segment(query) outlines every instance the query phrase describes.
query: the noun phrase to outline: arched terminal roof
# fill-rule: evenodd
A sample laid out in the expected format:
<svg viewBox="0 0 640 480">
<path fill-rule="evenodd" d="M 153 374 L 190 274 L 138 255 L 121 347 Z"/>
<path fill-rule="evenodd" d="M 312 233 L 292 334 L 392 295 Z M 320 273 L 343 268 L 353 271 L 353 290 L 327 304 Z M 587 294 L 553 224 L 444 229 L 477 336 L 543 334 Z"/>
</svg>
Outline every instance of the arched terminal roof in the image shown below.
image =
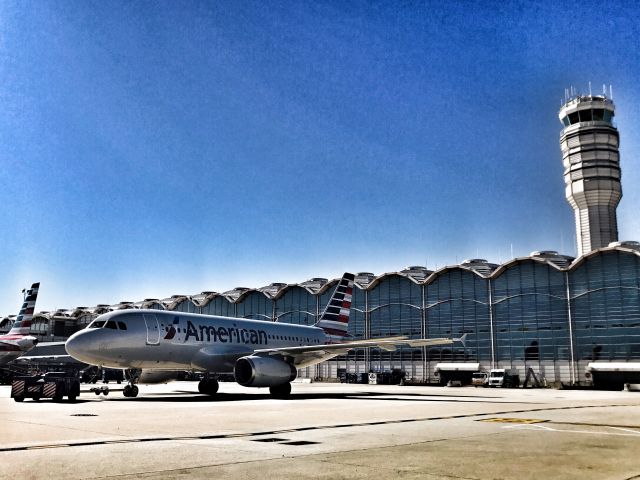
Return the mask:
<svg viewBox="0 0 640 480">
<path fill-rule="evenodd" d="M 192 296 L 191 295 L 191 299 L 194 304 L 199 307 L 203 307 L 212 301 L 212 300 L 221 295 L 220 293 L 213 291 L 204 291 L 200 293 Z"/>
<path fill-rule="evenodd" d="M 570 266 L 570 270 L 575 270 L 590 259 L 600 255 L 606 254 L 610 252 L 617 251 L 628 253 L 640 256 L 640 244 L 636 245 L 639 242 L 612 242 L 610 246 L 597 249 L 577 258 Z M 619 243 L 622 245 L 617 245 Z"/>
<path fill-rule="evenodd" d="M 388 272 L 377 276 L 370 272 L 359 272 L 355 277 L 355 285 L 362 290 L 374 289 L 383 279 L 396 275 L 404 277 L 417 284 L 428 285 L 434 282 L 441 276 L 451 271 L 458 270 L 468 271 L 486 279 L 495 279 L 511 267 L 521 263 L 533 261 L 547 264 L 554 269 L 571 272 L 594 256 L 617 250 L 640 256 L 640 242 L 629 241 L 625 242 L 616 242 L 577 258 L 559 254 L 554 251 L 534 251 L 527 257 L 520 257 L 498 265 L 482 259 L 465 260 L 461 264 L 449 266 L 433 271 L 421 266 L 409 266 L 397 272 Z M 302 288 L 313 295 L 320 296 L 336 285 L 339 280 L 317 277 L 297 284 L 273 283 L 265 287 L 258 288 L 238 287 L 222 293 L 206 291 L 193 295 L 174 295 L 164 299 L 148 298 L 138 302 L 124 301 L 113 305 L 99 304 L 94 307 L 78 307 L 69 310 L 61 309 L 54 312 L 41 311 L 33 315 L 46 319 L 57 318 L 79 318 L 89 314 L 95 316 L 115 310 L 133 308 L 155 308 L 172 310 L 185 301 L 190 301 L 195 307 L 203 307 L 220 296 L 236 305 L 253 293 L 258 293 L 269 300 L 276 300 L 294 288 Z M 4 328 L 14 321 L 15 315 L 10 315 L 0 319 L 0 328 Z"/>
<path fill-rule="evenodd" d="M 498 278 L 503 272 L 516 265 L 528 262 L 534 262 L 546 264 L 555 269 L 561 271 L 563 271 L 567 269 L 574 257 L 560 255 L 554 251 L 534 251 L 529 256 L 516 258 L 502 264 L 495 270 L 491 276 L 491 278 Z"/>
</svg>

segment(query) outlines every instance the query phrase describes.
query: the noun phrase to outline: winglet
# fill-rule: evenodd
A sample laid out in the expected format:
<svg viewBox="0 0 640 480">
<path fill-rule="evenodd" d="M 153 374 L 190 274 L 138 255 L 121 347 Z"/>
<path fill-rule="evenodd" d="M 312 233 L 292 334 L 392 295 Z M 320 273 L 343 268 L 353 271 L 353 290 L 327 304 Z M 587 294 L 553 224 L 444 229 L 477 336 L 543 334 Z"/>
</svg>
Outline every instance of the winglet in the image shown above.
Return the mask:
<svg viewBox="0 0 640 480">
<path fill-rule="evenodd" d="M 468 334 L 469 333 L 466 333 L 459 338 L 454 338 L 454 341 L 459 341 L 465 348 L 466 346 L 466 338 Z"/>
</svg>

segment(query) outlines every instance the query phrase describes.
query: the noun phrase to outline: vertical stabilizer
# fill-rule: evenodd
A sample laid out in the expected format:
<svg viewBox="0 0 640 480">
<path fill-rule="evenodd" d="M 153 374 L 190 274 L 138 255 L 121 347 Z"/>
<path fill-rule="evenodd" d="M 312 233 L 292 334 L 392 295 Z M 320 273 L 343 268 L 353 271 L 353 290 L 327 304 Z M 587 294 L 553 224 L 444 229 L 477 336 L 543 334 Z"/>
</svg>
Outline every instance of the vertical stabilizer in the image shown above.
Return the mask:
<svg viewBox="0 0 640 480">
<path fill-rule="evenodd" d="M 12 328 L 9 333 L 11 335 L 29 335 L 36 301 L 39 289 L 39 282 L 33 284 L 30 289 L 26 291 L 23 304 L 15 321 Z"/>
<path fill-rule="evenodd" d="M 350 273 L 345 273 L 340 281 L 319 320 L 315 326 L 323 329 L 328 336 L 340 339 L 347 336 L 348 325 L 350 313 L 353 289 L 354 275 Z"/>
</svg>

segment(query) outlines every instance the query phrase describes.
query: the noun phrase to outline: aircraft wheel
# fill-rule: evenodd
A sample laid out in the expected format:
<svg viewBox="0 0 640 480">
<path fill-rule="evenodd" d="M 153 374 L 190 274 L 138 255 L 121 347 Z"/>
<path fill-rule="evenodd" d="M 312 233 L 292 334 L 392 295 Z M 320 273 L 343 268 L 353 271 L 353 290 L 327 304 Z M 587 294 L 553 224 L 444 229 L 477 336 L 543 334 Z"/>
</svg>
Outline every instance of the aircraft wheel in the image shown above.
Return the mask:
<svg viewBox="0 0 640 480">
<path fill-rule="evenodd" d="M 123 389 L 123 393 L 124 397 L 129 397 L 131 396 L 131 392 L 132 386 L 128 385 L 126 385 Z"/>
<path fill-rule="evenodd" d="M 206 394 L 206 382 L 205 380 L 201 380 L 198 384 L 198 389 L 199 393 Z"/>
<path fill-rule="evenodd" d="M 285 384 L 269 387 L 270 393 L 272 397 L 282 399 L 289 397 L 291 390 L 291 383 L 285 383 Z"/>
<path fill-rule="evenodd" d="M 211 395 L 211 396 L 216 394 L 219 388 L 219 382 L 215 379 L 208 379 L 206 380 L 201 380 L 198 385 L 198 391 L 203 394 Z"/>
<path fill-rule="evenodd" d="M 215 379 L 210 379 L 207 383 L 207 389 L 206 393 L 212 396 L 216 394 L 219 388 L 219 384 L 217 380 Z"/>
<path fill-rule="evenodd" d="M 133 385 L 131 391 L 131 397 L 137 397 L 137 396 L 139 392 L 139 388 L 135 385 Z"/>
<path fill-rule="evenodd" d="M 71 387 L 68 397 L 69 402 L 75 402 L 77 397 L 80 395 L 80 384 L 76 382 Z"/>
<path fill-rule="evenodd" d="M 56 390 L 54 394 L 53 399 L 54 402 L 61 402 L 65 394 L 65 389 L 63 384 L 59 384 L 56 386 Z"/>
</svg>

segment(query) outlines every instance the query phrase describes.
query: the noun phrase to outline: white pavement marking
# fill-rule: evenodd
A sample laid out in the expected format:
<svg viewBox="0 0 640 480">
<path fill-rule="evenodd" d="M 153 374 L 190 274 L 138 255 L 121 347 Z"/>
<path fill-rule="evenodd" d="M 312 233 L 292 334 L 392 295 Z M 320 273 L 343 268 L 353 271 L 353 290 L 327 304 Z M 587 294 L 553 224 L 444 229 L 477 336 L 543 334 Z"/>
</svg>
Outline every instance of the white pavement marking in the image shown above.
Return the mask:
<svg viewBox="0 0 640 480">
<path fill-rule="evenodd" d="M 504 429 L 524 429 L 539 430 L 562 433 L 577 433 L 595 435 L 627 436 L 636 437 L 640 437 L 640 431 L 631 430 L 618 427 L 605 427 L 633 433 L 621 433 L 598 431 L 572 430 L 573 429 L 559 429 L 547 426 L 535 424 L 519 424 L 517 425 L 512 425 L 501 427 Z"/>
</svg>

